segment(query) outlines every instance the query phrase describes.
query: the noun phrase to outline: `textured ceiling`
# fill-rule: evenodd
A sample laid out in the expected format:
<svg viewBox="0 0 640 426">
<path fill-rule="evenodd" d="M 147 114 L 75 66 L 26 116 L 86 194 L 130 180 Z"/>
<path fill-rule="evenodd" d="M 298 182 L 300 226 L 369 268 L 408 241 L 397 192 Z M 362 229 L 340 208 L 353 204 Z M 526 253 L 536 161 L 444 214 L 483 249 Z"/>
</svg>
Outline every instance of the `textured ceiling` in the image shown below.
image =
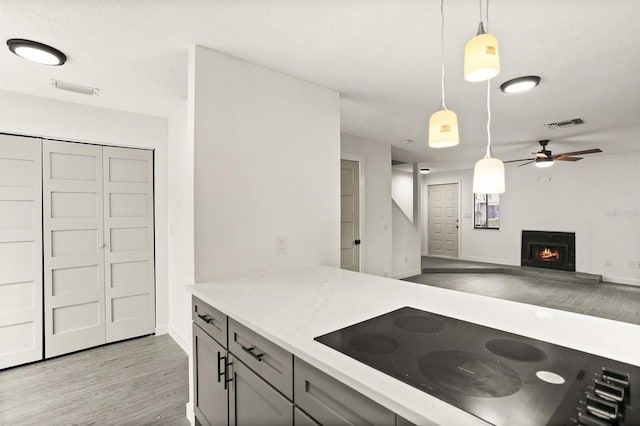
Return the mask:
<svg viewBox="0 0 640 426">
<path fill-rule="evenodd" d="M 436 0 L 413 1 L 351 0 L 283 0 L 279 1 L 91 0 L 0 0 L 0 35 L 3 41 L 9 38 L 29 38 L 53 45 L 68 54 L 68 63 L 61 67 L 45 67 L 25 61 L 0 48 L 0 89 L 133 112 L 166 117 L 186 98 L 187 48 L 196 43 L 340 91 L 342 132 L 392 144 L 394 158 L 419 162 L 436 170 L 471 167 L 483 154 L 486 141 L 486 83 L 466 83 L 462 76 L 462 55 L 465 42 L 475 34 L 479 18 L 477 1 L 446 0 L 445 54 L 447 106 L 459 114 L 461 145 L 440 151 L 426 148 L 428 117 L 440 104 L 440 2 Z M 636 0 L 558 0 L 554 1 L 492 0 L 490 4 L 490 31 L 498 37 L 503 71 L 491 84 L 494 154 L 505 160 L 522 157 L 538 148 L 537 139 L 553 139 L 550 148 L 555 152 L 600 146 L 606 153 L 640 150 L 640 2 Z M 529 73 L 542 76 L 542 85 L 528 93 L 505 95 L 498 90 L 500 82 Z M 58 91 L 48 85 L 51 78 L 101 88 L 100 97 L 90 97 Z M 582 117 L 586 125 L 569 129 L 548 130 L 543 123 Z M 401 144 L 402 139 L 414 139 L 414 144 Z"/>
</svg>

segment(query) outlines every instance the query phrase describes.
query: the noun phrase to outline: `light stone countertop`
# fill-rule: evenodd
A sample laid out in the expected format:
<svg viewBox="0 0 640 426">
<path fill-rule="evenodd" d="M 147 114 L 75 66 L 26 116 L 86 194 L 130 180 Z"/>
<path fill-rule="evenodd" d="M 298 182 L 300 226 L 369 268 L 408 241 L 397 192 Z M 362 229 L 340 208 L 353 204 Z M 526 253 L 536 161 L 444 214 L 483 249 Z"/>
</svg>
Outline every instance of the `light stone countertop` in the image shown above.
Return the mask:
<svg viewBox="0 0 640 426">
<path fill-rule="evenodd" d="M 314 366 L 396 413 L 417 424 L 486 424 L 478 418 L 313 340 L 313 338 L 402 307 L 407 306 L 507 331 L 640 366 L 640 326 L 578 314 L 359 273 L 323 266 L 316 266 L 256 276 L 202 283 L 186 287 L 192 294 Z"/>
</svg>

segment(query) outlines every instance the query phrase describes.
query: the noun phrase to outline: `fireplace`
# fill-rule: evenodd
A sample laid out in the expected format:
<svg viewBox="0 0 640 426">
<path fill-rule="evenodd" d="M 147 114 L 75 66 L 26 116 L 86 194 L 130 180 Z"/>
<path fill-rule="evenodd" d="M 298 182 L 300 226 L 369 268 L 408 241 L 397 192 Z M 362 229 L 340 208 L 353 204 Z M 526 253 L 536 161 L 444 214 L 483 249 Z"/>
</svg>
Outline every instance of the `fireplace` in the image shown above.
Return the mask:
<svg viewBox="0 0 640 426">
<path fill-rule="evenodd" d="M 522 230 L 521 258 L 521 266 L 545 268 L 568 271 L 575 271 L 575 233 L 562 232 L 534 231 Z"/>
</svg>

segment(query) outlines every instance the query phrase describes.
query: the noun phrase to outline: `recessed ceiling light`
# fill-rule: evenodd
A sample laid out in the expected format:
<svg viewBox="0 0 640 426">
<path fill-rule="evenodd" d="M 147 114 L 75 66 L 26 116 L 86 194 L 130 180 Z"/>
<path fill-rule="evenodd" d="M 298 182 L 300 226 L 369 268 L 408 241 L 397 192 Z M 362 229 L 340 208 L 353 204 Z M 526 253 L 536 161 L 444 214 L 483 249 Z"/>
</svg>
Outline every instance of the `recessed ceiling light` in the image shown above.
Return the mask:
<svg viewBox="0 0 640 426">
<path fill-rule="evenodd" d="M 10 51 L 26 60 L 46 65 L 58 66 L 64 64 L 67 59 L 66 55 L 60 51 L 50 46 L 34 41 L 23 39 L 7 39 L 7 45 Z"/>
<path fill-rule="evenodd" d="M 501 84 L 500 87 L 501 91 L 505 93 L 515 93 L 527 91 L 535 87 L 540 83 L 541 79 L 539 76 L 525 76 L 509 80 Z"/>
<path fill-rule="evenodd" d="M 421 168 L 420 171 L 421 174 L 428 174 L 430 173 L 430 169 L 426 168 Z"/>
</svg>

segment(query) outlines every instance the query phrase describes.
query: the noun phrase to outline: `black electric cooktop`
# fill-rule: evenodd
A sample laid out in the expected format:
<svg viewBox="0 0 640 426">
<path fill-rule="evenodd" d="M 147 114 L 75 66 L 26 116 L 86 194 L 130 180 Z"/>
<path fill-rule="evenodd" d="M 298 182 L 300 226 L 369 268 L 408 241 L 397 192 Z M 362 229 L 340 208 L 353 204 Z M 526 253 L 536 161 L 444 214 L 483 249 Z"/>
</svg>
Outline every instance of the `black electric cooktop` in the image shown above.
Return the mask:
<svg viewBox="0 0 640 426">
<path fill-rule="evenodd" d="M 545 342 L 409 307 L 399 309 L 316 338 L 317 341 L 495 425 L 582 425 L 595 426 L 618 425 L 640 425 L 640 367 L 615 361 Z"/>
</svg>

